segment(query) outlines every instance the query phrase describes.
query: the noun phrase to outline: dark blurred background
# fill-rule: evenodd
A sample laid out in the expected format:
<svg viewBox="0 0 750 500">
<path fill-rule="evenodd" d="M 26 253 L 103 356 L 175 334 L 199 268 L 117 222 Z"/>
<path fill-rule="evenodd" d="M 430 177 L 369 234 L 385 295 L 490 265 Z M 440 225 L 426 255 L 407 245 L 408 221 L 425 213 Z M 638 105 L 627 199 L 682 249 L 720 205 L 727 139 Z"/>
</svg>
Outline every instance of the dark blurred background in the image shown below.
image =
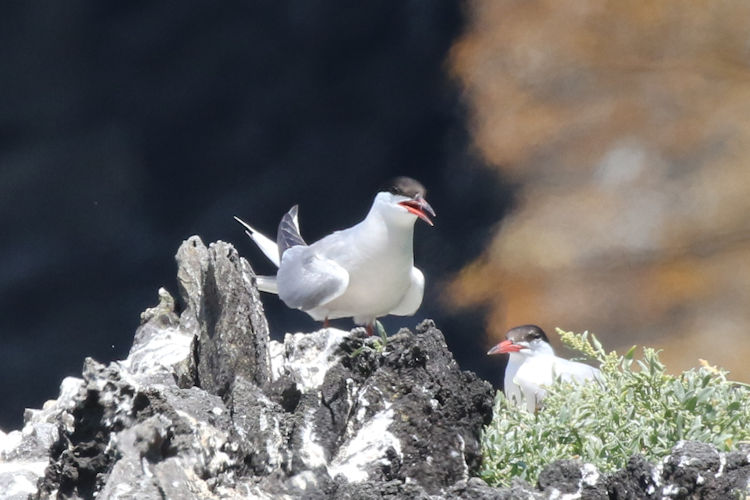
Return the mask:
<svg viewBox="0 0 750 500">
<path fill-rule="evenodd" d="M 498 366 L 485 360 L 486 341 L 480 309 L 448 312 L 438 298 L 448 279 L 471 259 L 479 255 L 512 198 L 498 175 L 484 168 L 471 148 L 459 87 L 447 72 L 446 59 L 452 43 L 463 29 L 465 13 L 457 1 L 412 1 L 124 2 L 73 0 L 65 2 L 3 2 L 0 8 L 0 225 L 3 229 L 0 258 L 0 429 L 20 428 L 24 407 L 40 407 L 44 400 L 56 397 L 63 376 L 78 375 L 86 355 L 103 362 L 126 357 L 141 311 L 155 304 L 160 285 L 177 295 L 174 254 L 182 240 L 195 233 L 206 241 L 231 241 L 261 274 L 274 271 L 231 218 L 235 214 L 273 235 L 280 216 L 292 205 L 299 202 L 302 233 L 310 241 L 359 221 L 366 212 L 377 187 L 391 176 L 405 174 L 421 179 L 438 214 L 434 229 L 420 223 L 416 231 L 416 261 L 429 280 L 423 306 L 414 318 L 387 318 L 386 328 L 412 327 L 425 317 L 435 318 L 462 367 L 495 378 Z M 275 296 L 264 296 L 273 338 L 282 338 L 285 331 L 312 330 L 319 326 L 301 312 L 286 309 Z M 335 325 L 349 329 L 351 322 L 341 320 Z"/>
</svg>

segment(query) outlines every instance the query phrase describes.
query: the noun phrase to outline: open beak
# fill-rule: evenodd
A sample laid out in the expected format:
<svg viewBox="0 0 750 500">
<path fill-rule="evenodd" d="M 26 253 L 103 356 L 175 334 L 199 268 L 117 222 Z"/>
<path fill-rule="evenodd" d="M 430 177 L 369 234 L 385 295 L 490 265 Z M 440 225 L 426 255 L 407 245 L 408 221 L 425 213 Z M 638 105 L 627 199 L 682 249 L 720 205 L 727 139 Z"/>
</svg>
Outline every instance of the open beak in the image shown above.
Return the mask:
<svg viewBox="0 0 750 500">
<path fill-rule="evenodd" d="M 517 352 L 525 348 L 523 345 L 515 344 L 510 340 L 506 340 L 499 343 L 490 349 L 487 353 L 487 355 L 504 354 L 506 353 Z"/>
<path fill-rule="evenodd" d="M 410 200 L 403 201 L 398 203 L 405 208 L 411 213 L 423 220 L 431 226 L 434 225 L 428 214 L 435 218 L 436 215 L 433 209 L 427 201 L 420 196 Z"/>
</svg>

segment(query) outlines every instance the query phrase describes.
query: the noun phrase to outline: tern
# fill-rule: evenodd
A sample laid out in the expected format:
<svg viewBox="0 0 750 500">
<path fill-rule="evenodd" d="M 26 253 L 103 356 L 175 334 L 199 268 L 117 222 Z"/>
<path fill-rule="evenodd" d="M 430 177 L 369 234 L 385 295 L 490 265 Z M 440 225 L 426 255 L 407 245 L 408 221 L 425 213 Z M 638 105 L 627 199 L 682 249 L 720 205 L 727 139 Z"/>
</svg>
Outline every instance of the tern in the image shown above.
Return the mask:
<svg viewBox="0 0 750 500">
<path fill-rule="evenodd" d="M 546 395 L 546 387 L 550 385 L 558 378 L 564 381 L 579 383 L 600 377 L 600 370 L 585 364 L 568 360 L 556 356 L 544 331 L 536 325 L 524 325 L 510 329 L 506 334 L 506 339 L 490 349 L 488 355 L 510 353 L 504 376 L 504 392 L 508 400 L 532 413 L 540 408 L 540 404 Z"/>
<path fill-rule="evenodd" d="M 416 180 L 406 177 L 397 177 L 388 188 L 377 193 L 368 214 L 361 222 L 347 229 L 336 231 L 308 246 L 300 235 L 297 206 L 292 207 L 280 222 L 275 242 L 235 216 L 235 219 L 245 227 L 245 232 L 278 268 L 277 276 L 257 276 L 257 286 L 262 291 L 276 294 L 288 307 L 302 310 L 316 320 L 327 323 L 329 319 L 352 317 L 355 324 L 366 325 L 370 334 L 377 318 L 387 315 L 409 316 L 414 314 L 422 303 L 425 281 L 423 273 L 413 264 L 413 231 L 416 220 L 421 219 L 431 226 L 435 212 L 425 198 L 425 188 Z"/>
</svg>

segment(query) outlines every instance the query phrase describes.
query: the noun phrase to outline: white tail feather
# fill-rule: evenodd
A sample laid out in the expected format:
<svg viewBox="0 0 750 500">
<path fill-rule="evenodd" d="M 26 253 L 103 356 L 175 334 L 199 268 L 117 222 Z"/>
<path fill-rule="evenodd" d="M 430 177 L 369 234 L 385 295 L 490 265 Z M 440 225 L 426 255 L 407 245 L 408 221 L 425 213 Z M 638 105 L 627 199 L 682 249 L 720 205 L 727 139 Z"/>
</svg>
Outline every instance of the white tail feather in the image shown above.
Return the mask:
<svg viewBox="0 0 750 500">
<path fill-rule="evenodd" d="M 256 282 L 259 290 L 265 292 L 269 293 L 278 294 L 277 280 L 275 276 L 257 276 Z"/>
<path fill-rule="evenodd" d="M 256 230 L 240 219 L 235 216 L 234 219 L 246 228 L 246 233 L 266 256 L 269 260 L 279 267 L 280 261 L 278 249 L 276 242 L 275 242 Z M 273 286 L 275 287 L 275 277 Z M 259 289 L 260 285 L 260 276 L 259 279 Z M 274 290 L 272 293 L 276 293 Z"/>
</svg>

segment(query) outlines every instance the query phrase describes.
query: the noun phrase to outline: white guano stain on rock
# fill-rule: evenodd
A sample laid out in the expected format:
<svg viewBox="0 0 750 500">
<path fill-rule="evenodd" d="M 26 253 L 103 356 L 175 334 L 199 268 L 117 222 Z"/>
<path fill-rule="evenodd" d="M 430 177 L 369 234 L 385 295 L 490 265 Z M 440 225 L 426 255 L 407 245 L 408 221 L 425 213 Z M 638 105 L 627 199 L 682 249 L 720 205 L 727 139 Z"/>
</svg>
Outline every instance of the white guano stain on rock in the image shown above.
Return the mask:
<svg viewBox="0 0 750 500">
<path fill-rule="evenodd" d="M 220 486 L 216 488 L 216 493 L 220 499 L 257 500 L 296 500 L 296 497 L 286 494 L 276 492 L 270 493 L 262 490 L 260 486 L 251 486 L 246 483 L 243 483 L 238 485 L 237 489 Z"/>
<path fill-rule="evenodd" d="M 601 475 L 595 465 L 588 463 L 584 463 L 581 468 L 581 479 L 578 481 L 577 492 L 563 494 L 559 489 L 552 488 L 549 494 L 549 499 L 560 500 L 577 500 L 583 497 L 582 492 L 583 494 L 584 485 L 594 487 Z"/>
<path fill-rule="evenodd" d="M 8 462 L 0 461 L 0 474 L 10 473 L 17 474 L 27 471 L 37 476 L 42 476 L 44 473 L 46 468 L 49 464 L 49 460 L 42 460 L 38 461 L 18 461 Z"/>
<path fill-rule="evenodd" d="M 57 407 L 59 408 L 68 410 L 73 408 L 76 404 L 76 397 L 84 385 L 84 382 L 82 378 L 69 376 L 63 379 L 60 386 L 60 394 L 56 401 Z"/>
<path fill-rule="evenodd" d="M 285 368 L 286 364 L 285 359 L 285 343 L 271 340 L 268 345 L 271 381 L 275 381 L 282 377 L 285 373 Z"/>
<path fill-rule="evenodd" d="M 664 486 L 662 490 L 662 493 L 663 497 L 672 497 L 678 494 L 679 492 L 679 488 L 677 485 L 673 484 L 669 484 L 665 486 Z"/>
<path fill-rule="evenodd" d="M 267 414 L 266 409 L 262 409 L 259 415 L 259 427 L 261 431 L 270 430 L 270 436 L 265 442 L 265 447 L 268 458 L 266 465 L 269 471 L 278 466 L 282 463 L 283 459 L 281 451 L 283 448 L 283 437 L 281 432 L 279 419 L 272 413 Z M 246 433 L 242 428 L 237 427 L 237 431 L 244 438 Z"/>
<path fill-rule="evenodd" d="M 22 435 L 21 431 L 15 430 L 7 434 L 0 430 L 0 460 L 2 460 L 6 454 L 10 452 L 16 448 L 21 444 L 22 440 Z"/>
<path fill-rule="evenodd" d="M 146 343 L 135 347 L 124 361 L 120 361 L 120 365 L 133 375 L 150 374 L 161 371 L 171 372 L 174 365 L 183 361 L 189 356 L 193 335 L 187 334 L 178 327 L 162 329 Z"/>
<path fill-rule="evenodd" d="M 585 463 L 581 468 L 583 485 L 584 484 L 592 487 L 596 485 L 599 479 L 600 475 L 599 471 L 594 465 L 589 463 Z"/>
<path fill-rule="evenodd" d="M 726 458 L 724 454 L 723 453 L 719 453 L 719 464 L 720 462 L 719 468 L 717 472 L 714 477 L 717 478 L 722 476 L 723 475 L 726 464 Z M 750 462 L 750 455 L 748 455 L 748 462 Z"/>
<path fill-rule="evenodd" d="M 564 494 L 556 488 L 553 488 L 549 496 L 549 500 L 577 500 L 581 498 L 581 492 L 579 491 L 572 493 Z"/>
<path fill-rule="evenodd" d="M 648 486 L 647 491 L 649 495 L 653 494 L 656 490 L 656 488 L 660 487 L 662 483 L 662 474 L 663 468 L 666 458 L 661 461 L 654 466 L 651 470 L 651 477 L 653 484 Z"/>
<path fill-rule="evenodd" d="M 466 459 L 466 444 L 464 439 L 462 435 L 457 433 L 457 438 L 459 442 L 461 462 L 462 466 L 462 479 L 467 480 L 469 479 L 469 468 Z"/>
<path fill-rule="evenodd" d="M 548 495 L 548 500 L 560 500 L 562 494 L 559 490 L 555 488 L 551 488 Z"/>
<path fill-rule="evenodd" d="M 681 455 L 678 462 L 677 466 L 680 467 L 684 467 L 692 465 L 699 462 L 700 460 L 699 458 L 686 456 L 687 455 Z"/>
<path fill-rule="evenodd" d="M 318 482 L 317 477 L 312 471 L 304 471 L 297 474 L 290 479 L 290 483 L 297 489 L 302 491 L 306 491 L 309 489 L 314 489 L 318 486 Z"/>
<path fill-rule="evenodd" d="M 286 334 L 283 344 L 273 341 L 269 343 L 272 379 L 276 380 L 285 374 L 289 374 L 293 379 L 301 392 L 307 393 L 321 386 L 329 369 L 339 360 L 340 356 L 335 356 L 334 353 L 344 338 L 348 336 L 349 332 L 333 328 L 325 328 L 312 333 L 304 333 Z"/>
<path fill-rule="evenodd" d="M 387 404 L 385 409 L 375 415 L 350 439 L 339 450 L 328 469 L 330 476 L 335 477 L 341 473 L 349 482 L 360 482 L 369 479 L 369 471 L 373 463 L 387 463 L 386 452 L 389 448 L 393 448 L 399 456 L 402 456 L 400 441 L 394 435 L 387 430 L 393 421 L 394 413 Z"/>
<path fill-rule="evenodd" d="M 205 422 L 197 420 L 187 413 L 181 410 L 177 410 L 176 413 L 190 424 L 193 434 L 193 441 L 190 443 L 194 453 L 186 455 L 193 468 L 197 467 L 204 470 L 210 475 L 214 476 L 234 465 L 235 461 L 226 453 L 222 450 L 223 446 L 228 442 L 228 434 L 216 428 Z"/>
<path fill-rule="evenodd" d="M 318 444 L 314 431 L 313 420 L 314 412 L 311 411 L 306 414 L 306 424 L 303 428 L 302 433 L 302 439 L 303 445 L 300 451 L 300 457 L 307 466 L 311 468 L 327 465 L 326 453 L 323 447 Z"/>
<path fill-rule="evenodd" d="M 6 490 L 3 492 L 4 498 L 7 498 L 15 496 L 31 495 L 37 492 L 36 481 L 32 481 L 28 476 L 18 474 L 13 477 L 12 482 L 8 485 Z"/>
<path fill-rule="evenodd" d="M 7 478 L 4 482 L 3 498 L 20 497 L 31 495 L 37 491 L 36 481 L 43 476 L 49 463 L 48 451 L 50 447 L 59 437 L 58 418 L 65 427 L 72 418 L 65 418 L 75 405 L 75 400 L 84 384 L 82 379 L 74 377 L 67 377 L 61 382 L 59 397 L 55 400 L 49 400 L 45 402 L 42 409 L 30 409 L 26 411 L 24 428 L 6 433 L 0 431 L 0 476 Z"/>
</svg>

